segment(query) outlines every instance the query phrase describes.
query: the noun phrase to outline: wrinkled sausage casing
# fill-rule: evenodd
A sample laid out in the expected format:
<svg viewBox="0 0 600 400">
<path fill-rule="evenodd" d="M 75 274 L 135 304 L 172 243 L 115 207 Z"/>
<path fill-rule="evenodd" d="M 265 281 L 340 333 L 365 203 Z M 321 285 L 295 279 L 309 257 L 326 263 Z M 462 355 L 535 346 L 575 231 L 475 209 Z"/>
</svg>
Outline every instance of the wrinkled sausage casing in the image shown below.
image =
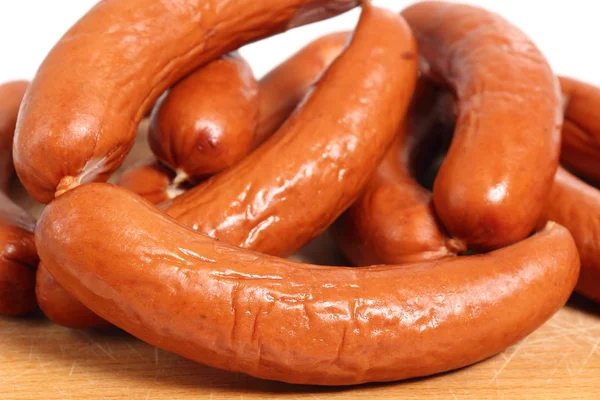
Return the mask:
<svg viewBox="0 0 600 400">
<path fill-rule="evenodd" d="M 555 223 L 523 242 L 485 255 L 449 258 L 410 265 L 355 268 L 314 266 L 301 264 L 230 246 L 192 231 L 161 212 L 139 196 L 116 186 L 98 183 L 78 187 L 53 201 L 45 210 L 35 231 L 40 257 L 52 275 L 80 301 L 103 318 L 149 343 L 214 367 L 242 372 L 258 377 L 296 383 L 336 385 L 395 380 L 443 372 L 474 363 L 505 349 L 536 329 L 566 302 L 579 275 L 579 257 L 569 231 Z"/>
<path fill-rule="evenodd" d="M 387 11 L 365 6 L 356 35 L 349 47 L 317 84 L 311 95 L 279 134 L 242 162 L 243 168 L 234 167 L 217 178 L 208 188 L 201 185 L 187 193 L 196 192 L 205 205 L 193 197 L 185 203 L 196 219 L 203 212 L 209 223 L 220 223 L 219 240 L 236 245 L 239 237 L 249 238 L 241 245 L 271 254 L 292 253 L 329 225 L 359 193 L 371 172 L 375 169 L 403 119 L 416 81 L 416 58 L 414 44 L 407 26 L 399 16 Z M 331 100 L 338 97 L 349 99 L 342 105 L 333 108 Z M 366 64 L 359 72 L 348 74 L 357 63 Z M 315 204 L 309 194 L 321 193 L 321 201 Z M 230 203 L 216 204 L 220 201 L 236 201 L 235 208 L 225 207 Z M 382 29 L 386 31 L 388 40 L 382 41 L 379 34 Z M 200 232 L 213 234 L 204 224 Z M 328 107 L 333 110 L 323 115 L 322 110 Z M 354 86 L 345 85 L 350 78 Z M 178 210 L 175 204 L 169 211 Z M 177 218 L 188 218 L 188 213 Z M 77 311 L 80 306 L 74 301 Z"/>
<path fill-rule="evenodd" d="M 417 69 L 417 49 L 410 30 L 399 15 L 364 4 L 360 22 L 347 49 L 334 61 L 321 77 L 315 87 L 275 135 L 235 166 L 177 197 L 165 207 L 167 213 L 191 228 L 227 243 L 273 255 L 290 255 L 326 229 L 357 197 L 380 162 L 393 139 L 405 115 L 416 83 Z"/>
<path fill-rule="evenodd" d="M 258 121 L 258 84 L 248 63 L 236 53 L 232 53 L 201 67 L 171 88 L 166 95 L 159 100 L 152 113 L 148 139 L 151 148 L 157 158 L 176 171 L 181 180 L 205 177 L 219 172 L 235 164 L 251 151 Z"/>
<path fill-rule="evenodd" d="M 248 43 L 297 26 L 327 18 L 357 6 L 358 0 L 241 0 L 233 2 L 226 0 L 182 0 L 177 3 L 141 0 L 106 0 L 100 2 L 72 27 L 54 47 L 40 66 L 22 107 L 14 145 L 14 161 L 18 175 L 29 193 L 40 202 L 46 203 L 65 191 L 82 183 L 107 179 L 119 166 L 131 148 L 138 123 L 157 98 L 169 87 L 199 66 Z"/>
<path fill-rule="evenodd" d="M 11 180 L 14 176 L 14 169 L 12 161 L 12 147 L 14 132 L 20 105 L 23 97 L 28 87 L 28 81 L 13 81 L 0 85 L 0 315 L 11 316 L 23 315 L 32 311 L 36 306 L 34 289 L 35 281 L 35 271 L 38 259 L 34 241 L 33 232 L 36 220 L 12 201 L 7 194 Z"/>
<path fill-rule="evenodd" d="M 414 32 L 424 64 L 424 74 L 450 87 L 457 98 L 458 115 L 456 128 L 450 149 L 435 181 L 433 195 L 435 210 L 451 236 L 464 241 L 473 249 L 494 249 L 513 243 L 528 236 L 534 228 L 548 194 L 558 165 L 562 112 L 558 81 L 542 54 L 523 33 L 499 16 L 473 6 L 440 2 L 420 2 L 401 12 Z"/>
</svg>

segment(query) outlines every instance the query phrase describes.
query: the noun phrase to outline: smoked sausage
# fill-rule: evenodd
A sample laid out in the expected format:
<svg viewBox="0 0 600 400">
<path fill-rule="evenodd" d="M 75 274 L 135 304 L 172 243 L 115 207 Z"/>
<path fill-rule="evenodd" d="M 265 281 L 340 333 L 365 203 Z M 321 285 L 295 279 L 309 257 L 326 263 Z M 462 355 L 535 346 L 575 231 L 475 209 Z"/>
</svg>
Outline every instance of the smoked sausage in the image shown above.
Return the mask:
<svg viewBox="0 0 600 400">
<path fill-rule="evenodd" d="M 240 0 L 233 2 L 226 0 L 182 0 L 163 2 L 140 0 L 104 0 L 95 6 L 65 34 L 48 55 L 40 67 L 24 101 L 17 128 L 13 152 L 17 173 L 29 193 L 40 202 L 47 203 L 68 189 L 83 183 L 106 180 L 121 163 L 131 148 L 138 123 L 157 98 L 170 86 L 198 67 L 246 44 L 291 28 L 337 15 L 357 5 L 358 0 Z"/>
<path fill-rule="evenodd" d="M 417 159 L 417 153 L 425 153 L 418 158 L 431 158 L 429 153 L 436 152 L 436 148 L 427 151 L 428 142 L 440 143 L 443 135 L 439 132 L 431 132 L 438 130 L 450 131 L 452 124 L 447 127 L 436 120 L 446 117 L 447 110 L 442 110 L 438 116 L 437 108 L 445 108 L 449 94 L 424 79 L 420 79 L 407 119 L 403 123 L 392 146 L 369 183 L 366 189 L 354 203 L 335 223 L 332 230 L 335 241 L 344 256 L 354 265 L 399 264 L 451 256 L 466 250 L 464 243 L 448 237 L 436 216 L 431 203 L 431 193 L 419 184 L 416 178 L 415 164 L 425 162 Z"/>
<path fill-rule="evenodd" d="M 420 2 L 402 11 L 415 35 L 423 61 L 423 73 L 449 87 L 457 97 L 458 109 L 457 124 L 450 149 L 435 181 L 433 192 L 433 203 L 438 216 L 452 237 L 465 241 L 470 248 L 484 250 L 502 247 L 520 240 L 529 235 L 535 226 L 552 184 L 553 177 L 558 166 L 562 112 L 558 81 L 543 55 L 523 33 L 498 15 L 473 6 L 443 2 Z"/>
<path fill-rule="evenodd" d="M 107 320 L 148 343 L 214 367 L 294 383 L 330 385 L 355 384 L 372 381 L 388 381 L 428 375 L 466 366 L 496 354 L 536 329 L 567 301 L 579 275 L 579 256 L 569 231 L 554 222 L 537 234 L 517 244 L 485 255 L 458 257 L 401 266 L 331 267 L 301 264 L 231 246 L 195 232 L 162 213 L 144 199 L 120 187 L 98 182 L 81 186 L 62 195 L 45 208 L 36 229 L 36 241 L 42 262 L 59 282 L 82 303 Z"/>
<path fill-rule="evenodd" d="M 600 158 L 600 120 L 597 115 L 600 104 L 600 89 L 587 83 L 566 77 L 559 77 L 564 103 L 564 121 L 562 132 L 561 162 L 567 167 L 576 172 L 595 182 L 600 182 L 600 170 L 598 166 Z"/>
<path fill-rule="evenodd" d="M 38 259 L 34 241 L 33 232 L 36 222 L 34 218 L 10 199 L 7 194 L 10 182 L 14 175 L 14 169 L 12 161 L 12 145 L 16 122 L 21 102 L 28 86 L 28 81 L 14 81 L 0 85 L 0 315 L 11 316 L 23 315 L 32 311 L 36 306 L 34 287 L 35 283 L 35 271 Z"/>
<path fill-rule="evenodd" d="M 347 48 L 328 68 L 310 94 L 274 136 L 235 166 L 188 191 L 165 205 L 166 212 L 189 227 L 230 244 L 273 255 L 288 256 L 326 229 L 358 196 L 390 145 L 404 117 L 415 86 L 417 71 L 417 50 L 410 31 L 400 16 L 389 11 L 373 7 L 365 2 L 359 24 Z"/>
<path fill-rule="evenodd" d="M 357 196 L 389 146 L 404 116 L 416 82 L 416 49 L 409 30 L 401 17 L 388 11 L 365 4 L 356 32 L 346 51 L 336 60 L 320 80 L 310 96 L 276 135 L 248 156 L 240 163 L 210 180 L 175 198 L 167 209 L 167 213 L 180 213 L 174 217 L 210 236 L 215 236 L 223 242 L 277 255 L 289 255 L 329 226 Z M 313 204 L 312 198 L 316 192 L 323 197 Z M 344 103 L 334 102 L 333 98 L 346 98 Z M 384 40 L 380 35 L 381 30 L 387 32 Z"/>
<path fill-rule="evenodd" d="M 236 53 L 231 53 L 200 68 L 175 85 L 157 103 L 152 114 L 148 138 L 151 149 L 157 158 L 176 172 L 177 180 L 181 182 L 203 178 L 222 171 L 238 162 L 251 151 L 258 120 L 258 84 L 248 63 Z"/>
<path fill-rule="evenodd" d="M 579 280 L 576 287 L 576 291 L 595 301 L 600 301 L 600 244 L 598 240 L 600 236 L 600 191 L 582 181 L 564 169 L 560 167 L 555 177 L 554 183 L 539 222 L 539 226 L 543 226 L 548 220 L 553 220 L 564 225 L 572 234 L 578 249 L 581 260 L 581 270 Z"/>
</svg>

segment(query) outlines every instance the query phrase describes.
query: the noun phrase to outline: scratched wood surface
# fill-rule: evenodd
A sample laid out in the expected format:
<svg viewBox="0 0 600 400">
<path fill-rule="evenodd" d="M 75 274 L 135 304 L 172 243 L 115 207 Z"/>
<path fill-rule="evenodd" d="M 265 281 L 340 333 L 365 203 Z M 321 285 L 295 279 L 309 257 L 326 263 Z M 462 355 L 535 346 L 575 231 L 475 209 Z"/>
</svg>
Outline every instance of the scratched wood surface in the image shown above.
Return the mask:
<svg viewBox="0 0 600 400">
<path fill-rule="evenodd" d="M 298 386 L 265 381 L 209 368 L 150 346 L 116 329 L 97 331 L 76 331 L 54 325 L 39 314 L 23 319 L 0 319 L 0 399 L 263 399 L 353 399 L 366 398 L 389 399 L 600 399 L 600 306 L 575 295 L 569 303 L 542 327 L 527 338 L 498 355 L 468 368 L 432 377 L 397 383 L 364 385 L 347 388 L 329 388 Z M 340 258 L 333 249 L 331 241 L 325 235 L 307 246 L 297 257 L 322 263 L 340 264 Z M 147 156 L 145 141 L 141 136 L 128 164 Z M 14 193 L 35 214 L 41 209 L 17 187 Z"/>
</svg>

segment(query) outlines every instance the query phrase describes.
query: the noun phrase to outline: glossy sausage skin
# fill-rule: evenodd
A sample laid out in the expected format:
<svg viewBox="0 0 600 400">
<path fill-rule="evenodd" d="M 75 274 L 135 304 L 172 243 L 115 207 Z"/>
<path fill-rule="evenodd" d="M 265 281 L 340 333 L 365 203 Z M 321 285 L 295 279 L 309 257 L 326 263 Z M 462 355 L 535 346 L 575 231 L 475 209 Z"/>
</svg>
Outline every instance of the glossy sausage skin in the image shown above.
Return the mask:
<svg viewBox="0 0 600 400">
<path fill-rule="evenodd" d="M 539 222 L 540 227 L 548 220 L 553 220 L 564 225 L 572 234 L 578 249 L 581 260 L 581 273 L 575 290 L 595 301 L 600 301 L 600 191 L 585 183 L 562 168 L 558 168 L 553 187 Z"/>
<path fill-rule="evenodd" d="M 163 97 L 159 100 L 153 111 L 148 137 L 150 146 L 157 158 L 173 169 L 181 180 L 200 178 L 217 173 L 237 163 L 251 151 L 258 120 L 258 84 L 249 65 L 236 53 L 232 53 L 201 67 L 178 83 Z"/>
<path fill-rule="evenodd" d="M 11 316 L 22 315 L 32 311 L 36 306 L 34 287 L 35 283 L 35 271 L 38 259 L 34 241 L 33 232 L 35 225 L 35 219 L 13 202 L 6 193 L 10 182 L 14 175 L 14 169 L 12 163 L 12 144 L 19 107 L 28 85 L 27 81 L 15 81 L 0 85 L 0 315 Z"/>
<path fill-rule="evenodd" d="M 354 265 L 397 264 L 427 260 L 456 255 L 466 249 L 464 243 L 448 237 L 433 211 L 430 192 L 419 184 L 415 176 L 415 165 L 425 160 L 417 160 L 417 153 L 423 153 L 420 158 L 431 158 L 428 150 L 429 142 L 439 143 L 442 135 L 436 130 L 450 130 L 437 121 L 437 108 L 445 107 L 448 94 L 421 78 L 408 115 L 397 135 L 393 144 L 363 193 L 343 215 L 337 220 L 333 227 L 334 238 L 343 255 Z"/>
<path fill-rule="evenodd" d="M 282 63 L 262 78 L 259 83 L 259 91 L 260 107 L 258 128 L 255 137 L 254 146 L 260 145 L 274 133 L 290 115 L 322 73 L 342 51 L 350 34 L 349 32 L 337 32 L 320 37 L 307 45 L 291 57 Z"/>
<path fill-rule="evenodd" d="M 214 367 L 246 373 L 257 377 L 306 384 L 338 385 L 397 380 L 442 372 L 474 363 L 499 352 L 536 329 L 566 302 L 577 280 L 580 259 L 569 231 L 555 223 L 521 243 L 485 255 L 451 258 L 409 265 L 356 268 L 316 266 L 297 263 L 230 246 L 196 233 L 163 214 L 139 196 L 116 186 L 97 183 L 78 187 L 52 202 L 45 210 L 36 229 L 36 241 L 42 261 L 53 276 L 81 302 L 107 320 L 148 343 Z"/>
<path fill-rule="evenodd" d="M 451 146 L 434 184 L 433 199 L 436 212 L 451 235 L 466 242 L 470 247 L 478 249 L 494 249 L 513 243 L 528 236 L 534 228 L 550 189 L 558 163 L 562 114 L 558 82 L 544 57 L 531 41 L 519 30 L 497 15 L 473 6 L 441 2 L 420 2 L 401 12 L 415 33 L 425 65 L 423 72 L 449 86 L 456 95 L 458 103 L 458 116 L 456 128 Z"/>
<path fill-rule="evenodd" d="M 600 107 L 600 88 L 566 77 L 560 77 L 561 89 L 563 93 L 565 118 L 562 131 L 562 138 L 561 161 L 565 166 L 595 182 L 600 182 L 600 170 L 598 166 L 600 158 L 600 120 L 597 115 Z"/>
<path fill-rule="evenodd" d="M 417 51 L 410 30 L 400 16 L 389 11 L 372 7 L 365 3 L 359 24 L 348 47 L 328 68 L 310 94 L 273 137 L 235 166 L 188 191 L 166 206 L 166 212 L 189 227 L 230 244 L 274 255 L 288 256 L 327 228 L 357 197 L 389 147 L 405 114 L 415 86 L 417 71 Z"/>
<path fill-rule="evenodd" d="M 96 314 L 91 311 L 77 300 L 59 284 L 55 280 L 42 263 L 40 263 L 37 270 L 35 291 L 38 304 L 46 316 L 55 323 L 67 327 L 77 329 L 83 329 L 106 326 L 110 324 Z"/>
<path fill-rule="evenodd" d="M 180 79 L 201 65 L 248 43 L 297 26 L 327 18 L 357 6 L 358 0 L 241 0 L 233 2 L 228 0 L 183 0 L 169 1 L 125 0 L 106 0 L 100 2 L 69 30 L 48 55 L 40 67 L 25 100 L 19 120 L 14 146 L 14 161 L 18 175 L 30 194 L 39 201 L 46 203 L 66 190 L 82 183 L 107 179 L 121 163 L 131 148 L 138 123 L 160 94 Z"/>
</svg>

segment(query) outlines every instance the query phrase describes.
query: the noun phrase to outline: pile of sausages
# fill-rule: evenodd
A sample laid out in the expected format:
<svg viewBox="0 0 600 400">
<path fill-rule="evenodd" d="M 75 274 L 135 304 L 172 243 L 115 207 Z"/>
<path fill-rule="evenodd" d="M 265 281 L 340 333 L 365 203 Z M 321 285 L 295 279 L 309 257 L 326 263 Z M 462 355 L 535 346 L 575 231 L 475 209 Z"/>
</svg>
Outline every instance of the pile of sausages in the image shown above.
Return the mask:
<svg viewBox="0 0 600 400">
<path fill-rule="evenodd" d="M 20 105 L 27 83 L 11 83 L 0 87 L 0 186 L 5 189 L 14 171 L 31 196 L 47 205 L 38 223 L 1 193 L 0 313 L 22 315 L 38 305 L 54 322 L 77 329 L 113 324 L 153 345 L 208 365 L 264 378 L 304 384 L 344 385 L 424 376 L 463 367 L 496 354 L 531 333 L 563 306 L 574 289 L 594 300 L 600 300 L 600 192 L 588 182 L 600 181 L 600 123 L 595 119 L 600 89 L 554 74 L 543 55 L 521 31 L 496 14 L 471 6 L 441 2 L 421 2 L 397 14 L 362 1 L 362 14 L 354 31 L 330 34 L 311 43 L 258 81 L 236 50 L 243 45 L 300 25 L 331 17 L 359 5 L 359 0 L 183 0 L 164 2 L 141 0 L 106 0 L 99 3 L 67 32 L 45 59 Z M 355 267 L 307 265 L 283 259 L 330 227 L 341 251 Z M 149 144 L 156 158 L 123 173 L 116 186 L 105 183 L 131 150 L 138 125 L 150 110 Z"/>
</svg>

